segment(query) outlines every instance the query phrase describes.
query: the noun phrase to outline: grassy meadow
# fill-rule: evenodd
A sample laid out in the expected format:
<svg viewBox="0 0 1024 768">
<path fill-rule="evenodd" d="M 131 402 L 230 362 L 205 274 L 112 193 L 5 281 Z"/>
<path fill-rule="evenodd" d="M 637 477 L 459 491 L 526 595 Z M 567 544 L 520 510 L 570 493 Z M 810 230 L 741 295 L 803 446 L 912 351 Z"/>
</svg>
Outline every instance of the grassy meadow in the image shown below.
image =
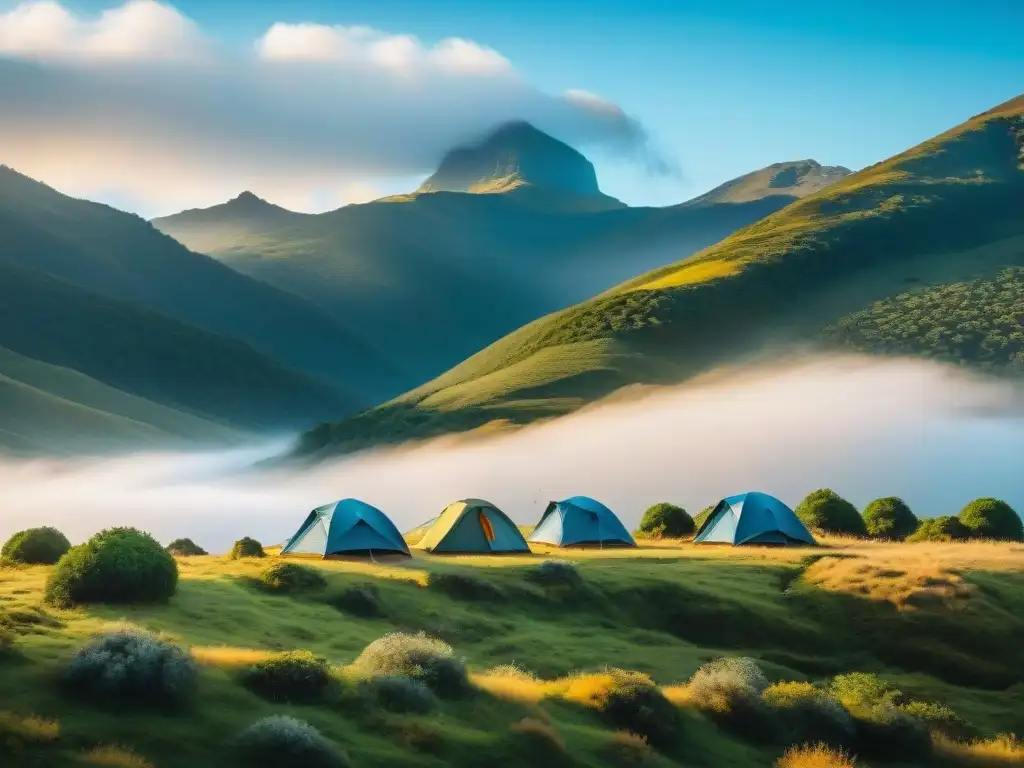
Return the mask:
<svg viewBox="0 0 1024 768">
<path fill-rule="evenodd" d="M 177 594 L 166 605 L 92 605 L 61 611 L 42 602 L 48 566 L 5 567 L 0 573 L 0 765 L 187 768 L 229 764 L 233 736 L 260 717 L 283 713 L 306 721 L 346 751 L 353 766 L 478 766 L 493 761 L 515 766 L 773 766 L 912 765 L 985 766 L 1024 765 L 1024 749 L 1010 734 L 1024 734 L 1024 545 L 977 542 L 894 544 L 828 539 L 823 549 L 698 547 L 679 541 L 645 542 L 639 550 L 539 551 L 527 557 L 439 557 L 419 554 L 410 560 L 382 563 L 286 559 L 317 571 L 327 583 L 284 593 L 261 586 L 260 576 L 278 557 L 232 560 L 225 556 L 180 557 Z M 831 752 L 756 736 L 742 721 L 730 720 L 688 680 L 702 664 L 723 656 L 753 656 L 769 681 L 822 682 L 842 673 L 871 672 L 915 701 L 939 703 L 958 715 L 958 733 L 933 732 L 934 754 L 922 761 L 855 756 L 843 763 Z M 61 672 L 78 649 L 95 634 L 127 625 L 158 634 L 188 650 L 201 667 L 197 695 L 187 708 L 165 712 L 75 696 L 61 685 Z M 360 694 L 360 670 L 352 663 L 372 641 L 393 632 L 424 633 L 449 643 L 467 665 L 472 686 L 468 696 L 440 699 L 432 713 L 397 713 Z M 333 680 L 331 693 L 315 705 L 272 703 L 242 685 L 242 676 L 255 664 L 298 649 L 327 659 Z M 671 747 L 650 743 L 601 707 L 622 673 L 624 669 L 650 677 L 678 716 Z M 573 562 L 580 577 L 576 584 L 545 584 L 531 577 L 538 565 L 554 558 Z M 376 595 L 379 611 L 373 617 L 349 607 L 338 596 L 363 585 Z"/>
</svg>

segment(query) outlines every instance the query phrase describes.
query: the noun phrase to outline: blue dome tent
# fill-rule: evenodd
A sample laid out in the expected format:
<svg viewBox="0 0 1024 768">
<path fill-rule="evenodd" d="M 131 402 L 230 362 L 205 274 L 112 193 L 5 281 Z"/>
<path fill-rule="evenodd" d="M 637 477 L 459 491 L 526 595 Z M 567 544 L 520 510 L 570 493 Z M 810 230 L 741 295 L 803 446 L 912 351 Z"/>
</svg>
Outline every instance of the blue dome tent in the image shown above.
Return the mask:
<svg viewBox="0 0 1024 768">
<path fill-rule="evenodd" d="M 810 532 L 791 509 L 777 498 L 760 492 L 750 492 L 729 497 L 721 500 L 698 531 L 694 540 L 694 544 L 709 543 L 722 543 L 736 545 L 769 545 L 812 546 L 817 544 Z"/>
<path fill-rule="evenodd" d="M 409 550 L 401 534 L 392 521 L 379 509 L 356 499 L 345 499 L 316 508 L 310 512 L 303 524 L 282 549 L 281 555 L 311 555 L 325 558 L 341 556 L 410 555 Z"/>
<path fill-rule="evenodd" d="M 549 503 L 540 521 L 529 538 L 530 542 L 550 544 L 559 547 L 585 546 L 606 547 L 636 547 L 635 542 L 623 524 L 609 508 L 594 499 L 584 496 L 575 496 L 562 501 Z"/>
</svg>

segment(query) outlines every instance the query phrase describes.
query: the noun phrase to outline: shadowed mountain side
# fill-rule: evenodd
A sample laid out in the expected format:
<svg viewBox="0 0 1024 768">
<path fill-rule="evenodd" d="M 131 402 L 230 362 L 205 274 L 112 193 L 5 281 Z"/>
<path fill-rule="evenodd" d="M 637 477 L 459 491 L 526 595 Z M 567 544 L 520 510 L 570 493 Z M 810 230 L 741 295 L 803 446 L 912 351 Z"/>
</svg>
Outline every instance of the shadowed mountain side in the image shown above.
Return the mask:
<svg viewBox="0 0 1024 768">
<path fill-rule="evenodd" d="M 1024 262 L 1024 220 L 1018 215 L 1024 190 L 1024 99 L 1019 97 L 932 140 L 853 175 L 740 230 L 719 243 L 677 263 L 646 273 L 596 298 L 532 322 L 495 343 L 442 376 L 391 403 L 337 425 L 320 427 L 307 438 L 305 450 L 312 452 L 458 430 L 500 419 L 522 422 L 569 411 L 629 383 L 669 383 L 781 343 L 822 343 L 822 329 L 850 313 L 917 285 L 938 285 L 978 278 Z M 966 365 L 979 364 L 966 346 L 952 355 Z M 989 309 L 981 303 L 973 309 L 981 318 Z"/>
<path fill-rule="evenodd" d="M 135 303 L 211 332 L 237 338 L 288 366 L 342 385 L 369 403 L 395 390 L 397 383 L 388 367 L 335 321 L 300 298 L 241 275 L 210 258 L 188 250 L 139 217 L 99 204 L 72 198 L 8 169 L 0 168 L 0 259 L 46 272 L 94 293 Z"/>
<path fill-rule="evenodd" d="M 221 446 L 241 441 L 241 434 L 214 422 L 137 397 L 108 386 L 76 371 L 36 361 L 0 347 L 0 446 L 0 450 L 26 454 L 79 455 L 83 452 L 102 452 L 127 448 L 138 449 L 144 447 L 165 449 L 207 443 Z"/>
<path fill-rule="evenodd" d="M 630 276 L 706 247 L 745 225 L 782 208 L 797 197 L 777 194 L 748 202 L 593 210 L 581 205 L 581 197 L 534 186 L 523 186 L 501 194 L 431 193 L 395 197 L 314 216 L 296 215 L 286 227 L 269 231 L 257 220 L 236 244 L 210 253 L 241 272 L 311 300 L 347 327 L 359 328 L 363 339 L 401 360 L 408 386 L 421 382 L 526 322 L 610 288 Z M 191 247 L 236 236 L 241 219 L 228 213 L 235 202 L 200 212 L 189 212 L 153 221 L 156 226 Z M 210 222 L 222 215 L 223 231 Z"/>
<path fill-rule="evenodd" d="M 75 371 L 115 389 L 179 410 L 239 427 L 269 429 L 294 428 L 323 417 L 338 408 L 351 410 L 359 401 L 326 383 L 285 367 L 238 340 L 200 330 L 139 306 L 92 294 L 53 277 L 0 261 L 0 347 L 40 362 Z M 40 377 L 28 382 L 34 387 L 51 385 Z M 63 400 L 71 395 L 67 389 L 53 389 Z M 9 400 L 1 400 L 2 410 L 16 407 Z M 3 373 L 26 384 L 22 376 Z"/>
</svg>

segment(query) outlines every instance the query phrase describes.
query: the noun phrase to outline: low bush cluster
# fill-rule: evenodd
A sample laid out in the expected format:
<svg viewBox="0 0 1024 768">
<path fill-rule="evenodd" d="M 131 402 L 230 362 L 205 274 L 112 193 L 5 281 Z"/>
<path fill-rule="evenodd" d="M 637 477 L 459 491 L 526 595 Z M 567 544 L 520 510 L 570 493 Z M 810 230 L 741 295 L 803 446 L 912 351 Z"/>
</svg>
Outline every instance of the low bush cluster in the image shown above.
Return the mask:
<svg viewBox="0 0 1024 768">
<path fill-rule="evenodd" d="M 205 556 L 208 552 L 196 544 L 189 538 L 180 538 L 171 542 L 166 548 L 171 555 L 180 557 Z"/>
<path fill-rule="evenodd" d="M 471 574 L 455 573 L 435 573 L 430 574 L 428 578 L 428 588 L 437 590 L 457 599 L 471 601 L 497 601 L 503 598 L 503 592 L 496 584 L 483 578 Z"/>
<path fill-rule="evenodd" d="M 857 753 L 869 759 L 875 758 L 893 761 L 919 761 L 928 759 L 932 753 L 932 738 L 928 726 L 903 708 L 911 704 L 898 688 L 870 673 L 850 673 L 834 677 L 829 690 L 852 715 L 856 724 L 855 749 Z"/>
<path fill-rule="evenodd" d="M 178 567 L 173 557 L 148 534 L 131 528 L 112 528 L 97 533 L 84 544 L 71 548 L 58 562 L 46 585 L 44 599 L 56 607 L 64 608 L 83 603 L 139 603 L 167 601 L 176 591 L 178 579 Z"/>
<path fill-rule="evenodd" d="M 420 680 L 400 675 L 392 675 L 371 678 L 363 682 L 362 687 L 366 694 L 385 710 L 398 713 L 425 714 L 433 710 L 437 702 L 436 698 L 430 688 Z"/>
<path fill-rule="evenodd" d="M 462 661 L 454 657 L 452 647 L 443 641 L 423 634 L 389 633 L 367 646 L 353 664 L 353 668 L 367 677 L 392 676 L 402 676 L 421 681 L 437 695 L 445 698 L 462 696 L 470 692 L 471 688 L 466 668 Z"/>
<path fill-rule="evenodd" d="M 343 589 L 328 596 L 326 602 L 345 613 L 362 618 L 374 618 L 385 615 L 384 607 L 378 596 L 376 589 L 373 585 L 355 585 Z"/>
<path fill-rule="evenodd" d="M 956 516 L 944 516 L 943 517 L 931 518 L 921 520 L 917 528 L 906 540 L 910 542 L 917 542 L 936 541 L 940 542 L 963 541 L 970 538 L 971 532 Z"/>
<path fill-rule="evenodd" d="M 278 560 L 273 563 L 261 573 L 258 580 L 261 587 L 270 591 L 286 593 L 317 589 L 325 587 L 327 582 L 319 571 L 307 566 Z"/>
<path fill-rule="evenodd" d="M 702 665 L 690 679 L 687 688 L 691 701 L 722 725 L 756 740 L 770 740 L 777 735 L 779 728 L 774 711 L 761 697 L 769 685 L 768 681 L 755 660 L 744 657 L 730 657 L 715 660 Z"/>
<path fill-rule="evenodd" d="M 549 586 L 578 587 L 583 583 L 583 579 L 575 565 L 569 562 L 560 560 L 548 560 L 528 570 L 525 577 L 538 584 Z"/>
<path fill-rule="evenodd" d="M 305 704 L 321 701 L 331 684 L 331 676 L 326 660 L 307 651 L 292 651 L 278 654 L 269 659 L 257 663 L 242 673 L 241 678 L 244 685 L 258 695 L 270 701 Z"/>
<path fill-rule="evenodd" d="M 591 703 L 612 726 L 642 737 L 657 749 L 670 750 L 680 737 L 681 719 L 679 711 L 647 676 L 634 672 L 613 669 L 608 671 L 612 678 L 611 684 L 597 692 Z"/>
<path fill-rule="evenodd" d="M 347 768 L 351 764 L 344 752 L 336 745 L 327 739 L 314 727 L 307 722 L 283 715 L 274 715 L 260 719 L 238 734 L 233 743 L 235 757 L 240 768 L 293 768 L 298 765 L 307 768 Z"/>
<path fill-rule="evenodd" d="M 0 552 L 0 560 L 27 565 L 53 565 L 70 549 L 70 542 L 60 531 L 52 527 L 37 527 L 15 533 L 5 542 Z"/>
<path fill-rule="evenodd" d="M 244 537 L 234 542 L 230 555 L 230 559 L 261 558 L 266 557 L 266 554 L 261 543 L 253 538 L 248 537 Z"/>
<path fill-rule="evenodd" d="M 650 539 L 673 538 L 681 538 L 692 535 L 695 529 L 695 523 L 692 517 L 682 507 L 666 502 L 660 502 L 648 508 L 645 512 L 636 533 L 637 537 Z"/>
<path fill-rule="evenodd" d="M 196 692 L 198 681 L 198 668 L 191 656 L 174 645 L 152 635 L 133 629 L 124 629 L 95 637 L 76 653 L 64 670 L 63 681 L 69 690 L 88 699 L 96 705 L 144 705 L 161 708 L 179 707 L 189 702 Z"/>
<path fill-rule="evenodd" d="M 776 768 L 856 768 L 856 763 L 845 751 L 836 749 L 822 743 L 793 746 L 777 761 Z"/>
<path fill-rule="evenodd" d="M 531 717 L 526 717 L 510 725 L 508 737 L 510 750 L 517 756 L 535 765 L 553 768 L 566 768 L 575 764 L 563 738 L 551 724 Z"/>
<path fill-rule="evenodd" d="M 849 746 L 857 733 L 853 719 L 845 708 L 831 693 L 806 682 L 780 682 L 767 687 L 762 695 L 763 700 L 777 712 L 788 733 L 786 740 L 792 743 L 817 742 L 840 748 Z"/>
<path fill-rule="evenodd" d="M 819 489 L 808 494 L 794 512 L 807 527 L 829 533 L 843 535 L 862 536 L 867 533 L 864 520 L 852 504 L 830 489 Z"/>
<path fill-rule="evenodd" d="M 864 509 L 863 518 L 867 534 L 876 538 L 895 540 L 903 540 L 915 532 L 919 524 L 918 519 L 904 501 L 897 497 L 884 497 L 873 501 Z"/>
</svg>

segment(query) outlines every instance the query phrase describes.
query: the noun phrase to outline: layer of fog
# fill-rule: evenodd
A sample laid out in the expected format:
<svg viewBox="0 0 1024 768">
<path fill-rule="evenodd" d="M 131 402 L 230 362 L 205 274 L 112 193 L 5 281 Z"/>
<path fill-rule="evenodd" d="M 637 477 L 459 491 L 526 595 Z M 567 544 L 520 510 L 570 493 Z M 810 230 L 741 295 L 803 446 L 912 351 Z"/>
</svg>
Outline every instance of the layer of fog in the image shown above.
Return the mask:
<svg viewBox="0 0 1024 768">
<path fill-rule="evenodd" d="M 0 538 L 29 525 L 56 524 L 75 542 L 106 526 L 129 525 L 145 528 L 164 541 L 187 535 L 212 551 L 222 551 L 244 534 L 272 544 L 286 539 L 312 507 L 345 496 L 361 497 L 387 511 L 403 531 L 433 516 L 448 502 L 462 497 L 484 497 L 504 508 L 518 523 L 534 523 L 548 500 L 586 493 L 606 501 L 632 527 L 648 504 L 665 499 L 680 503 L 694 513 L 725 495 L 756 489 L 775 494 L 794 506 L 812 488 L 831 486 L 859 506 L 881 495 L 901 495 L 922 516 L 950 514 L 977 496 L 997 496 L 1024 510 L 1021 458 L 1024 454 L 1024 399 L 1010 385 L 970 378 L 944 367 L 915 362 L 819 359 L 721 372 L 683 386 L 605 403 L 563 419 L 486 440 L 441 442 L 340 458 L 306 470 L 253 470 L 254 463 L 288 448 L 282 443 L 217 454 L 154 454 L 102 460 L 6 462 L 0 465 Z"/>
</svg>

